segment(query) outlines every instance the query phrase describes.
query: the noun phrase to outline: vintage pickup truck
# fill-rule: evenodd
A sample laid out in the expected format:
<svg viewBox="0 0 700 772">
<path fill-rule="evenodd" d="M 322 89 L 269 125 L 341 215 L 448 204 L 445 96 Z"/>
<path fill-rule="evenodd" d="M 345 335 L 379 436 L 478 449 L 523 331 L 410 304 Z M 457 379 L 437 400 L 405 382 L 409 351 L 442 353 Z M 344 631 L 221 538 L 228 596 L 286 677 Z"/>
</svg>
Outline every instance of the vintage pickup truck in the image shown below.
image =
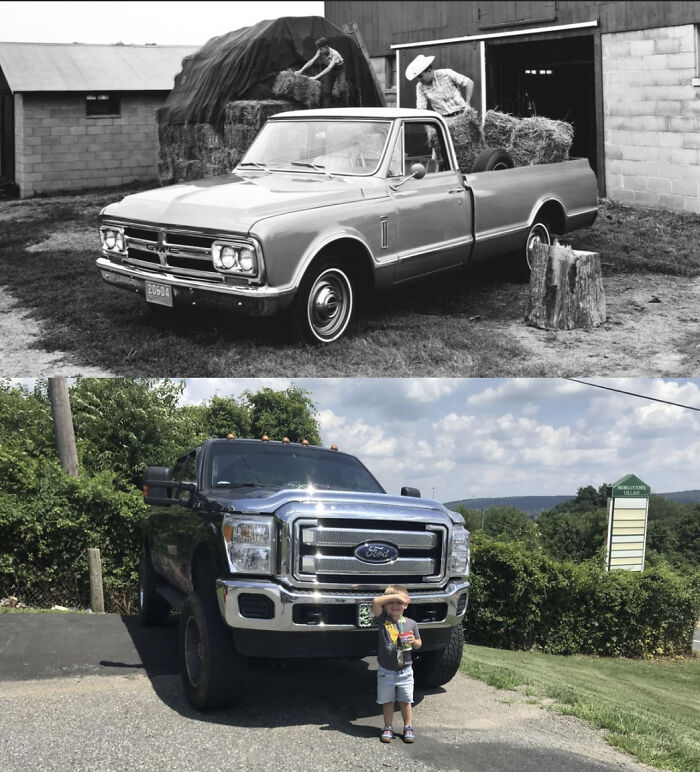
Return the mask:
<svg viewBox="0 0 700 772">
<path fill-rule="evenodd" d="M 463 647 L 463 623 L 469 592 L 469 534 L 460 515 L 431 500 L 422 499 L 416 489 L 404 488 L 401 496 L 389 496 L 361 462 L 349 454 L 299 443 L 224 438 L 208 440 L 179 459 L 173 467 L 148 467 L 143 494 L 151 509 L 144 533 L 140 578 L 140 619 L 146 625 L 165 623 L 172 607 L 180 609 L 179 636 L 180 667 L 186 695 L 193 706 L 202 710 L 233 704 L 245 683 L 249 658 L 362 658 L 376 653 L 377 633 L 372 612 L 372 599 L 394 582 L 408 587 L 412 601 L 406 613 L 418 622 L 423 643 L 414 666 L 417 685 L 436 686 L 450 680 L 458 669 Z"/>
<path fill-rule="evenodd" d="M 254 316 L 288 312 L 294 330 L 312 343 L 330 343 L 346 333 L 361 293 L 395 287 L 403 283 L 504 253 L 519 252 L 526 270 L 532 244 L 592 223 L 597 215 L 596 177 L 585 159 L 510 169 L 505 151 L 484 150 L 468 173 L 459 170 L 451 138 L 443 118 L 434 112 L 394 108 L 341 108 L 280 113 L 270 118 L 232 174 L 137 193 L 104 208 L 99 221 L 103 255 L 96 260 L 104 282 L 143 294 L 149 307 L 160 310 L 203 301 L 224 301 L 230 309 Z"/>
</svg>

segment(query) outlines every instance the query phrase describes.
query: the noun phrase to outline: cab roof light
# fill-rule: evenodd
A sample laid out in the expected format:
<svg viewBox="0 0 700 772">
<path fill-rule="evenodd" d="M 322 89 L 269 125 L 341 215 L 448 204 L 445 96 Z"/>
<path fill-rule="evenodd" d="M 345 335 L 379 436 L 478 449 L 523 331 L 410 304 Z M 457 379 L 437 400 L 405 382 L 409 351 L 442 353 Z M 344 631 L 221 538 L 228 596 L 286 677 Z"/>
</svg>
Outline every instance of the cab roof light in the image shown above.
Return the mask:
<svg viewBox="0 0 700 772">
<path fill-rule="evenodd" d="M 264 434 L 263 436 L 262 434 L 261 441 L 264 442 L 269 442 L 269 436 Z"/>
<path fill-rule="evenodd" d="M 288 437 L 283 437 L 282 442 L 282 443 L 287 444 L 291 443 Z"/>
<path fill-rule="evenodd" d="M 330 450 L 333 451 L 338 451 L 338 447 L 336 444 L 332 444 L 330 447 Z"/>
<path fill-rule="evenodd" d="M 309 441 L 305 439 L 302 439 L 301 442 L 302 445 L 305 446 L 309 446 Z"/>
<path fill-rule="evenodd" d="M 227 439 L 236 439 L 235 435 L 231 433 L 228 433 L 226 436 Z"/>
</svg>

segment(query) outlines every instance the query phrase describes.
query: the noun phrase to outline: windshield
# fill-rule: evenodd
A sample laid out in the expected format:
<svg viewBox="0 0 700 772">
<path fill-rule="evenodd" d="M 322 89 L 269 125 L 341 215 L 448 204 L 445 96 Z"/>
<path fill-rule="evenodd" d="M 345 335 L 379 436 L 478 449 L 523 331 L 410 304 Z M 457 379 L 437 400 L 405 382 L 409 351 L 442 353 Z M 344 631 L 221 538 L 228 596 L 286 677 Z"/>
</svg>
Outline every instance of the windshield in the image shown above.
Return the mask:
<svg viewBox="0 0 700 772">
<path fill-rule="evenodd" d="M 319 489 L 364 492 L 384 493 L 383 489 L 365 467 L 355 457 L 310 447 L 278 446 L 266 444 L 240 446 L 224 443 L 213 446 L 208 477 L 210 483 L 207 487 L 222 489 L 254 487 L 275 488 L 300 488 L 313 487 Z"/>
<path fill-rule="evenodd" d="M 391 124 L 385 121 L 337 120 L 281 120 L 268 122 L 240 162 L 239 167 L 296 170 L 302 168 L 317 172 L 358 175 L 370 175 L 377 170 L 385 148 Z"/>
</svg>

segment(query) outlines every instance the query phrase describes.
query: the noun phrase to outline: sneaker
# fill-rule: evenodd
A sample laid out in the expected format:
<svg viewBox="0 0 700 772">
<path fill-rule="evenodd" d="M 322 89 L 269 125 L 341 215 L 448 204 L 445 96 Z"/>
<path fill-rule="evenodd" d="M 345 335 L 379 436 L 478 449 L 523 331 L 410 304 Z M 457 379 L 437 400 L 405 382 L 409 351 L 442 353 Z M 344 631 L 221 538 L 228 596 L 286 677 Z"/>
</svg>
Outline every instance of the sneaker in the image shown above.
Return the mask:
<svg viewBox="0 0 700 772">
<path fill-rule="evenodd" d="M 403 741 L 406 743 L 411 743 L 415 742 L 416 737 L 415 732 L 411 726 L 405 726 L 403 736 Z"/>
<path fill-rule="evenodd" d="M 383 731 L 380 738 L 381 742 L 387 743 L 391 742 L 394 737 L 394 733 L 392 727 L 386 726 Z"/>
</svg>

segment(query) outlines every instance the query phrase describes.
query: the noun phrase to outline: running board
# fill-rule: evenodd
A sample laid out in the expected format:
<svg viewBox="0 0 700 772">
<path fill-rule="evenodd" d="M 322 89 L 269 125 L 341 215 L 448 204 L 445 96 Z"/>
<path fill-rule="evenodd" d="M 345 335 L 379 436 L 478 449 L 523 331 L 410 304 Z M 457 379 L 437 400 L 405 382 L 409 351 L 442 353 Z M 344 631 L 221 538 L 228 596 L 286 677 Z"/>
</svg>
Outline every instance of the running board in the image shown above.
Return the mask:
<svg viewBox="0 0 700 772">
<path fill-rule="evenodd" d="M 186 594 L 170 585 L 163 585 L 156 588 L 157 593 L 162 597 L 175 609 L 181 611 L 184 605 Z"/>
</svg>

